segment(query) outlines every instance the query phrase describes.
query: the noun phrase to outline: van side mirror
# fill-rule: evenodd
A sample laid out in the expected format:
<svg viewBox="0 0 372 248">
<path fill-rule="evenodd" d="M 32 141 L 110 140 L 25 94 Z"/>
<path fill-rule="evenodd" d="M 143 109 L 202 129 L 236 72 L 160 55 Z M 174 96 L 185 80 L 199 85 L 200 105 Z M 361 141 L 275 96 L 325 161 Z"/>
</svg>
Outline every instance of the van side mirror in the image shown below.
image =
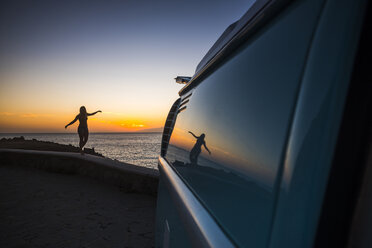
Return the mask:
<svg viewBox="0 0 372 248">
<path fill-rule="evenodd" d="M 176 82 L 176 83 L 183 84 L 187 84 L 191 79 L 191 77 L 183 76 L 176 76 L 178 77 L 174 78 Z"/>
</svg>

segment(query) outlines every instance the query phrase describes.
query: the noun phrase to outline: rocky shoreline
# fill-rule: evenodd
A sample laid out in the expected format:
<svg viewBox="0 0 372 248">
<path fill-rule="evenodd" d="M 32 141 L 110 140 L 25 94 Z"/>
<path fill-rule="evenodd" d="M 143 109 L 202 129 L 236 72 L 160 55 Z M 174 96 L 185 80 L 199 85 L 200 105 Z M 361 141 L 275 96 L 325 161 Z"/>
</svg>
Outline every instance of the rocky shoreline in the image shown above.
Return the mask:
<svg viewBox="0 0 372 248">
<path fill-rule="evenodd" d="M 18 137 L 10 138 L 4 138 L 0 139 L 0 148 L 13 149 L 37 150 L 40 151 L 49 151 L 70 152 L 80 153 L 79 147 L 74 146 L 70 144 L 71 145 L 67 145 L 46 141 L 40 141 L 35 139 L 29 140 L 26 139 L 22 136 Z M 84 152 L 87 154 L 96 155 L 94 156 L 104 157 L 103 155 L 95 151 L 94 148 L 84 148 Z"/>
</svg>

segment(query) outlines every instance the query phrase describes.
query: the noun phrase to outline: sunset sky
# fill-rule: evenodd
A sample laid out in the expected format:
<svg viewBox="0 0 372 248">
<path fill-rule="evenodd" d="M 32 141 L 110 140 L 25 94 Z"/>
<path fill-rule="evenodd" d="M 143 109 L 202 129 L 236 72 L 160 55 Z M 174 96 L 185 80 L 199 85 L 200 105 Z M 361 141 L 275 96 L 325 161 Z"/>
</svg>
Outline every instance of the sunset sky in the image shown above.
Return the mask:
<svg viewBox="0 0 372 248">
<path fill-rule="evenodd" d="M 178 98 L 177 94 L 182 85 L 176 84 L 173 79 L 178 75 L 192 76 L 198 63 L 228 25 L 240 18 L 254 0 L 209 1 L 201 0 L 124 0 L 48 1 L 1 1 L 0 14 L 0 133 L 13 132 L 76 132 L 77 124 L 65 130 L 63 126 L 75 118 L 81 105 L 85 105 L 89 113 L 101 109 L 103 113 L 90 117 L 88 121 L 90 132 L 125 132 L 162 127 L 171 104 Z"/>
</svg>

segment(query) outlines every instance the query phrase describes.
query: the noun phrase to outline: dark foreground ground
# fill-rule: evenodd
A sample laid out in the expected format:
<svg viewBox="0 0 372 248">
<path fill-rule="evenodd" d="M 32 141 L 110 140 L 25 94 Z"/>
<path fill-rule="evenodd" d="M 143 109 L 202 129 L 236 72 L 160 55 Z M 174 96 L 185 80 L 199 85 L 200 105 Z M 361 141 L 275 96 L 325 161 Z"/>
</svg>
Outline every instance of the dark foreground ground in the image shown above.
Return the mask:
<svg viewBox="0 0 372 248">
<path fill-rule="evenodd" d="M 0 165 L 0 247 L 95 247 L 99 248 L 110 247 L 154 247 L 154 228 L 156 197 L 138 194 L 130 194 L 123 192 L 117 187 L 101 183 L 94 180 L 76 175 L 57 174 L 33 169 L 13 167 Z"/>
</svg>

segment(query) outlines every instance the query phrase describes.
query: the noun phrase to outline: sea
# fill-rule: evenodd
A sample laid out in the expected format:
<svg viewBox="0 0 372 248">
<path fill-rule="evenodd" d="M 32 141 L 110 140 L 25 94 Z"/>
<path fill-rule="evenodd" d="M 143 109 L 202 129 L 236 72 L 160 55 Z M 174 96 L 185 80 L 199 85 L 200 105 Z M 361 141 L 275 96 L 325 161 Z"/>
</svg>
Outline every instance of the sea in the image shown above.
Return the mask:
<svg viewBox="0 0 372 248">
<path fill-rule="evenodd" d="M 161 145 L 161 133 L 90 133 L 88 141 L 85 147 L 90 148 L 94 148 L 96 152 L 101 153 L 103 156 L 120 161 L 150 168 L 157 169 L 157 159 L 160 153 Z M 22 136 L 26 139 L 36 139 L 42 141 L 49 141 L 62 144 L 79 146 L 79 136 L 75 133 L 19 133 L 5 134 L 0 134 L 0 138 L 10 138 Z"/>
</svg>

